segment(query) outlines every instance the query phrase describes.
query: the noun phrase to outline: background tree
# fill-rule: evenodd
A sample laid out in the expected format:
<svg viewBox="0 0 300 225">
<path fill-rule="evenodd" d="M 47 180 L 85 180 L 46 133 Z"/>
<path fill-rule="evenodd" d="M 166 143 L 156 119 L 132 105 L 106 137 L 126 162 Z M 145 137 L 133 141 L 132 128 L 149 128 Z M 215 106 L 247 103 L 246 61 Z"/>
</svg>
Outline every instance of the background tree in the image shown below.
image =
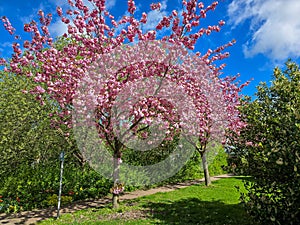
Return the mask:
<svg viewBox="0 0 300 225">
<path fill-rule="evenodd" d="M 214 2 L 206 8 L 203 3 L 196 0 L 182 1 L 183 10 L 179 12 L 174 9 L 170 15 L 164 17 L 157 25 L 155 30 L 141 30 L 142 25 L 147 23 L 147 14 L 137 15 L 135 3 L 133 0 L 128 0 L 128 10 L 129 16 L 124 16 L 118 21 L 105 9 L 105 0 L 92 0 L 93 8 L 89 8 L 83 4 L 82 0 L 70 1 L 69 2 L 70 8 L 64 15 L 61 8 L 57 6 L 57 13 L 61 17 L 61 21 L 67 25 L 68 31 L 63 35 L 70 40 L 63 48 L 56 46 L 48 30 L 52 18 L 52 14 L 45 15 L 43 11 L 39 10 L 40 24 L 33 22 L 24 25 L 24 31 L 31 33 L 32 40 L 23 42 L 24 52 L 20 47 L 20 43 L 13 43 L 14 54 L 6 70 L 16 75 L 34 77 L 34 81 L 40 84 L 31 93 L 39 96 L 45 93 L 57 102 L 59 109 L 53 115 L 60 118 L 59 123 L 72 128 L 72 121 L 71 116 L 74 96 L 77 88 L 92 64 L 124 44 L 136 42 L 150 42 L 157 39 L 174 46 L 181 46 L 188 50 L 193 50 L 198 40 L 204 35 L 210 35 L 213 31 L 220 32 L 220 27 L 224 25 L 224 21 L 220 21 L 218 24 L 204 28 L 199 28 L 200 20 L 205 18 L 207 13 L 214 10 L 219 2 Z M 144 77 L 157 75 L 163 80 L 168 76 L 180 88 L 184 89 L 189 96 L 193 97 L 197 115 L 200 121 L 198 124 L 201 129 L 195 131 L 198 135 L 197 141 L 192 142 L 199 151 L 204 160 L 208 140 L 213 137 L 212 127 L 218 123 L 222 123 L 222 129 L 238 129 L 242 124 L 238 123 L 237 108 L 240 88 L 233 83 L 234 79 L 230 78 L 220 79 L 220 72 L 225 65 L 217 66 L 215 62 L 228 57 L 228 53 L 223 53 L 224 49 L 232 44 L 231 42 L 214 50 L 209 49 L 205 54 L 195 53 L 195 57 L 205 65 L 211 73 L 208 81 L 201 78 L 205 72 L 194 66 L 192 60 L 183 61 L 182 66 L 189 72 L 187 77 L 178 70 L 176 76 L 172 74 L 172 66 L 166 66 L 159 63 L 151 63 L 143 61 L 132 64 L 126 62 L 127 67 L 103 81 L 103 88 L 96 94 L 100 96 L 97 114 L 95 118 L 99 132 L 99 137 L 103 139 L 107 147 L 113 152 L 114 162 L 114 175 L 115 185 L 117 190 L 118 171 L 123 145 L 114 133 L 110 122 L 112 106 L 118 93 L 127 82 L 137 79 L 139 68 L 146 68 L 148 73 L 141 73 Z M 161 117 L 168 121 L 168 128 L 174 133 L 178 124 L 174 107 L 167 102 L 153 98 L 149 98 L 136 107 L 145 107 L 146 111 L 142 113 L 138 110 L 130 112 L 134 118 L 131 130 L 136 132 L 147 127 L 151 117 Z M 221 103 L 218 108 L 216 104 L 212 105 L 204 98 L 208 93 L 195 91 L 202 90 L 218 92 L 217 97 Z M 14 31 L 7 18 L 2 17 L 5 27 L 12 35 Z M 230 116 L 226 118 L 213 118 L 218 115 L 218 109 Z M 151 4 L 151 10 L 160 10 L 161 3 Z M 118 190 L 113 196 L 114 206 L 117 206 Z M 159 30 L 164 30 L 166 35 L 161 38 L 158 34 Z M 153 110 L 154 105 L 161 108 L 157 111 Z M 204 177 L 209 178 L 209 174 L 206 172 Z M 205 171 L 207 171 L 206 163 L 204 162 Z M 214 88 L 208 84 L 215 84 Z M 39 99 L 43 103 L 46 99 Z M 212 120 L 219 121 L 212 124 Z M 108 102 L 102 101 L 109 98 Z"/>
<path fill-rule="evenodd" d="M 64 145 L 56 130 L 50 128 L 50 120 L 48 114 L 52 111 L 51 106 L 43 106 L 37 101 L 33 95 L 24 93 L 28 89 L 34 89 L 34 83 L 27 77 L 16 76 L 10 73 L 1 71 L 0 94 L 1 95 L 0 102 L 0 115 L 1 137 L 0 141 L 1 163 L 1 177 L 12 175 L 11 173 L 17 173 L 20 166 L 25 164 L 28 165 L 44 161 L 56 156 L 57 152 L 55 150 L 59 151 L 58 146 Z"/>
<path fill-rule="evenodd" d="M 45 101 L 41 104 L 39 100 L 42 96 L 35 96 L 29 93 L 38 89 L 36 84 L 31 77 L 22 76 L 18 76 L 8 72 L 0 71 L 0 109 L 0 115 L 1 137 L 0 142 L 1 156 L 1 174 L 14 175 L 9 173 L 17 173 L 19 167 L 24 164 L 29 165 L 42 162 L 56 160 L 60 151 L 65 151 L 77 160 L 79 164 L 83 164 L 82 158 L 78 150 L 76 145 L 73 145 L 74 141 L 70 140 L 63 135 L 71 130 L 66 127 L 62 126 L 58 129 L 53 127 L 53 120 L 56 118 L 48 116 L 58 111 L 57 103 L 49 98 L 45 97 Z"/>
<path fill-rule="evenodd" d="M 67 196 L 63 203 L 70 203 L 71 199 L 76 200 L 88 198 L 100 197 L 107 194 L 111 183 L 97 173 L 82 161 L 81 155 L 75 143 L 72 139 L 72 133 L 67 139 L 64 134 L 72 131 L 62 126 L 58 129 L 51 126 L 53 118 L 48 115 L 57 111 L 57 105 L 54 100 L 45 101 L 43 105 L 35 99 L 37 97 L 29 93 L 29 90 L 35 90 L 36 84 L 30 77 L 22 76 L 17 76 L 8 72 L 0 71 L 0 171 L 0 194 L 3 198 L 0 207 L 0 212 L 15 212 L 22 209 L 27 210 L 38 207 L 54 206 L 57 201 L 55 197 L 58 192 L 60 168 L 59 161 L 59 156 L 61 151 L 65 151 L 65 165 L 63 189 L 63 194 Z"/>
<path fill-rule="evenodd" d="M 299 175 L 300 157 L 300 75 L 299 66 L 295 62 L 288 61 L 284 70 L 277 68 L 274 71 L 274 79 L 269 87 L 264 83 L 260 84 L 256 93 L 257 99 L 248 102 L 240 109 L 244 116 L 244 121 L 248 124 L 246 128 L 241 131 L 240 135 L 230 141 L 234 147 L 233 150 L 237 157 L 237 165 L 244 175 L 251 175 L 251 181 L 245 184 L 248 193 L 241 195 L 250 214 L 262 222 L 269 224 L 299 224 L 300 194 L 299 195 L 300 183 Z"/>
</svg>

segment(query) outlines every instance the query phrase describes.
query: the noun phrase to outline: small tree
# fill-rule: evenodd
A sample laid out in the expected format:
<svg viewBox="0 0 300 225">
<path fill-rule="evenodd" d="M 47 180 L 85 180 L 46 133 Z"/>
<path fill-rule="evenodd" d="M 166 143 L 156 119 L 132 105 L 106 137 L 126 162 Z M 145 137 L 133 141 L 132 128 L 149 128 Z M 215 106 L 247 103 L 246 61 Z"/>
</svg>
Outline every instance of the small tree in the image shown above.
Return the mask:
<svg viewBox="0 0 300 225">
<path fill-rule="evenodd" d="M 0 139 L 0 152 L 1 156 L 0 161 L 0 176 L 5 182 L 5 177 L 13 176 L 19 171 L 23 169 L 22 166 L 27 166 L 36 164 L 56 158 L 55 152 L 57 153 L 60 149 L 68 146 L 64 139 L 64 137 L 59 134 L 56 129 L 51 128 L 49 114 L 54 111 L 50 104 L 42 106 L 32 94 L 23 94 L 27 90 L 34 89 L 35 83 L 30 79 L 24 76 L 16 76 L 10 73 L 0 71 L 0 128 L 1 132 Z"/>
<path fill-rule="evenodd" d="M 236 154 L 239 161 L 237 164 L 243 173 L 252 177 L 251 182 L 247 182 L 245 185 L 248 192 L 242 195 L 242 199 L 246 204 L 248 211 L 261 222 L 269 224 L 300 224 L 299 220 L 300 196 L 299 192 L 300 186 L 299 172 L 300 160 L 300 113 L 300 71 L 298 65 L 288 60 L 285 71 L 278 68 L 274 69 L 274 78 L 269 88 L 265 83 L 261 83 L 256 94 L 257 99 L 244 105 L 241 109 L 244 116 L 244 121 L 248 124 L 235 139 L 232 139 L 232 143 L 235 148 L 233 150 Z"/>
<path fill-rule="evenodd" d="M 240 87 L 233 83 L 235 78 L 220 78 L 220 72 L 225 65 L 216 66 L 215 61 L 228 57 L 229 53 L 222 53 L 225 48 L 233 44 L 233 41 L 214 50 L 209 49 L 203 56 L 198 52 L 192 57 L 188 57 L 188 50 L 193 50 L 199 38 L 205 35 L 209 35 L 214 31 L 218 32 L 225 21 L 221 21 L 216 25 L 199 28 L 200 20 L 204 19 L 207 13 L 214 10 L 219 2 L 214 2 L 206 8 L 203 3 L 196 0 L 182 1 L 182 12 L 174 10 L 168 16 L 164 16 L 154 30 L 142 30 L 142 25 L 147 23 L 147 13 L 138 14 L 134 0 L 128 0 L 128 16 L 123 16 L 118 22 L 106 8 L 104 0 L 92 0 L 93 8 L 85 6 L 82 0 L 68 1 L 72 9 L 68 9 L 64 15 L 61 8 L 57 6 L 57 12 L 61 19 L 68 27 L 68 32 L 62 35 L 69 40 L 66 45 L 62 47 L 55 44 L 48 30 L 53 15 L 39 11 L 40 19 L 40 26 L 34 21 L 24 25 L 24 30 L 32 34 L 32 40 L 23 42 L 24 52 L 18 43 L 13 44 L 14 55 L 7 70 L 18 75 L 34 76 L 34 80 L 41 85 L 31 92 L 39 96 L 46 93 L 57 101 L 60 109 L 55 114 L 61 118 L 60 123 L 72 127 L 74 121 L 71 117 L 74 107 L 78 110 L 82 99 L 78 98 L 78 87 L 83 92 L 87 87 L 94 91 L 91 99 L 93 103 L 84 108 L 93 111 L 91 125 L 96 127 L 103 146 L 111 150 L 114 159 L 112 176 L 114 181 L 113 196 L 113 204 L 116 208 L 120 190 L 119 177 L 119 172 L 124 141 L 131 133 L 144 140 L 151 131 L 149 125 L 154 119 L 165 120 L 166 133 L 163 139 L 170 140 L 180 134 L 185 134 L 185 138 L 199 151 L 204 162 L 206 183 L 210 184 L 205 155 L 207 143 L 214 137 L 226 129 L 237 130 L 243 124 L 239 122 L 237 109 Z M 140 89 L 140 93 L 146 93 L 147 98 L 140 98 L 135 102 L 129 98 L 118 99 L 124 88 L 130 96 L 135 96 L 132 88 L 126 89 L 132 83 L 140 81 L 144 78 L 157 84 L 148 83 L 148 87 L 152 87 L 152 93 L 147 93 Z M 190 98 L 195 110 L 188 115 L 182 111 L 178 110 L 179 105 L 169 100 L 175 97 L 169 94 L 174 92 L 167 82 L 172 82 L 173 86 Z M 12 35 L 14 31 L 7 18 L 3 17 L 4 26 Z M 124 124 L 124 119 L 114 122 L 113 117 L 119 118 L 126 111 L 129 120 Z M 122 101 L 127 103 L 132 102 L 132 107 L 127 111 L 123 109 Z M 151 4 L 151 10 L 160 10 L 161 3 Z M 194 127 L 184 127 L 182 121 L 193 123 Z M 116 65 L 111 62 L 111 58 L 118 60 L 121 64 Z M 158 32 L 162 30 L 165 36 L 160 36 Z M 128 129 L 121 128 L 126 123 Z M 182 107 L 186 104 L 181 99 Z M 99 68 L 102 75 L 99 79 Z M 132 47 L 133 42 L 139 43 Z M 112 63 L 108 67 L 107 61 Z M 23 69 L 29 67 L 33 70 Z"/>
</svg>

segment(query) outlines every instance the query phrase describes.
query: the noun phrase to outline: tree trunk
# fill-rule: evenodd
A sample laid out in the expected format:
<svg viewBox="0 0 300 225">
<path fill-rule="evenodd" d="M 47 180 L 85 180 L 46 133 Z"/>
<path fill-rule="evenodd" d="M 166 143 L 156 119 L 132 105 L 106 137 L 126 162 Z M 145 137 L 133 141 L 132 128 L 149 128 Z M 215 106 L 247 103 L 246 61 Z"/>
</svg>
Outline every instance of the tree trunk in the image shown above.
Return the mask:
<svg viewBox="0 0 300 225">
<path fill-rule="evenodd" d="M 117 194 L 113 193 L 112 203 L 113 207 L 114 208 L 118 208 L 119 206 L 119 194 Z"/>
<path fill-rule="evenodd" d="M 207 155 L 206 151 L 202 153 L 201 156 L 203 169 L 204 171 L 205 185 L 208 186 L 211 184 L 211 181 L 209 173 L 207 159 Z"/>
<path fill-rule="evenodd" d="M 119 177 L 120 165 L 119 158 L 121 157 L 121 153 L 120 150 L 118 150 L 114 152 L 114 166 L 113 177 L 114 187 L 118 187 L 117 186 L 119 183 Z M 112 202 L 113 208 L 118 208 L 119 206 L 119 193 L 113 193 Z"/>
</svg>

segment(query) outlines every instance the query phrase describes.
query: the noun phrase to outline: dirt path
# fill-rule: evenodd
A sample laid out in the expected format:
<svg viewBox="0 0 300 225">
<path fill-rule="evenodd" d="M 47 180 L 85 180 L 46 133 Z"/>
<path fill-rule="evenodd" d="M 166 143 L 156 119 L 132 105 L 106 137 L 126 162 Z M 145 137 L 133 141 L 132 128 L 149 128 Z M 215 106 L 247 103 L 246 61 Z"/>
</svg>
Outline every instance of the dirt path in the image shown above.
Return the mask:
<svg viewBox="0 0 300 225">
<path fill-rule="evenodd" d="M 35 224 L 39 221 L 47 219 L 47 218 L 56 217 L 58 211 L 54 208 L 52 209 L 46 209 L 29 211 L 25 211 L 20 213 L 7 215 L 8 214 L 0 214 L 0 225 L 13 225 L 22 224 L 26 225 Z M 194 184 L 198 184 L 204 182 L 204 179 L 192 181 L 181 183 L 169 185 L 147 190 L 138 190 L 128 193 L 126 193 L 120 197 L 120 201 L 133 199 L 135 198 L 153 194 L 160 192 L 167 192 L 182 188 L 184 188 Z M 80 210 L 88 208 L 99 207 L 109 203 L 112 199 L 105 197 L 100 199 L 87 201 L 77 202 L 68 206 L 62 208 L 60 212 L 61 214 L 66 213 L 71 213 Z M 211 180 L 214 181 L 219 179 L 234 176 L 231 174 L 222 175 L 211 177 Z"/>
</svg>

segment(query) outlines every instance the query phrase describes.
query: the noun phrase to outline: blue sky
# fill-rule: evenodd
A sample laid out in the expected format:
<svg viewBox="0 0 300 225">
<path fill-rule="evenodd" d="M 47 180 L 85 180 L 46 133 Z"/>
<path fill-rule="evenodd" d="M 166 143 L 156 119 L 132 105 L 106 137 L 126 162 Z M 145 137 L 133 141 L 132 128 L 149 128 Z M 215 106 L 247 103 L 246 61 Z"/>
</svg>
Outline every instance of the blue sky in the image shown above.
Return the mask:
<svg viewBox="0 0 300 225">
<path fill-rule="evenodd" d="M 272 72 L 275 66 L 283 67 L 285 61 L 290 58 L 299 63 L 300 49 L 300 0 L 221 0 L 215 11 L 208 14 L 207 19 L 203 20 L 203 26 L 216 24 L 221 19 L 226 22 L 220 33 L 215 33 L 212 35 L 201 39 L 197 46 L 196 50 L 205 51 L 209 48 L 214 48 L 234 39 L 238 42 L 234 46 L 227 49 L 230 53 L 230 58 L 223 61 L 228 65 L 224 70 L 224 75 L 234 75 L 239 73 L 241 82 L 253 79 L 248 87 L 244 89 L 243 93 L 247 95 L 253 95 L 256 90 L 255 87 L 262 81 L 269 82 L 272 77 Z M 23 24 L 37 18 L 36 15 L 40 8 L 46 13 L 52 12 L 54 16 L 50 31 L 53 36 L 60 35 L 65 31 L 65 26 L 60 22 L 56 16 L 56 5 L 67 7 L 67 0 L 34 0 L 28 1 L 20 0 L 0 1 L 0 16 L 7 16 L 16 30 L 16 34 L 20 35 L 24 40 L 28 38 L 23 34 Z M 174 9 L 180 9 L 179 0 L 161 0 L 162 8 L 160 12 L 151 12 L 149 15 L 147 28 L 151 28 L 162 16 L 169 13 Z M 1 25 L 0 28 L 0 57 L 8 57 L 12 54 L 11 43 L 15 41 Z M 107 0 L 109 10 L 118 18 L 125 13 L 127 5 L 127 1 L 123 0 Z M 138 7 L 138 13 L 148 12 L 152 0 L 135 0 Z M 202 0 L 206 6 L 214 1 Z"/>
</svg>

